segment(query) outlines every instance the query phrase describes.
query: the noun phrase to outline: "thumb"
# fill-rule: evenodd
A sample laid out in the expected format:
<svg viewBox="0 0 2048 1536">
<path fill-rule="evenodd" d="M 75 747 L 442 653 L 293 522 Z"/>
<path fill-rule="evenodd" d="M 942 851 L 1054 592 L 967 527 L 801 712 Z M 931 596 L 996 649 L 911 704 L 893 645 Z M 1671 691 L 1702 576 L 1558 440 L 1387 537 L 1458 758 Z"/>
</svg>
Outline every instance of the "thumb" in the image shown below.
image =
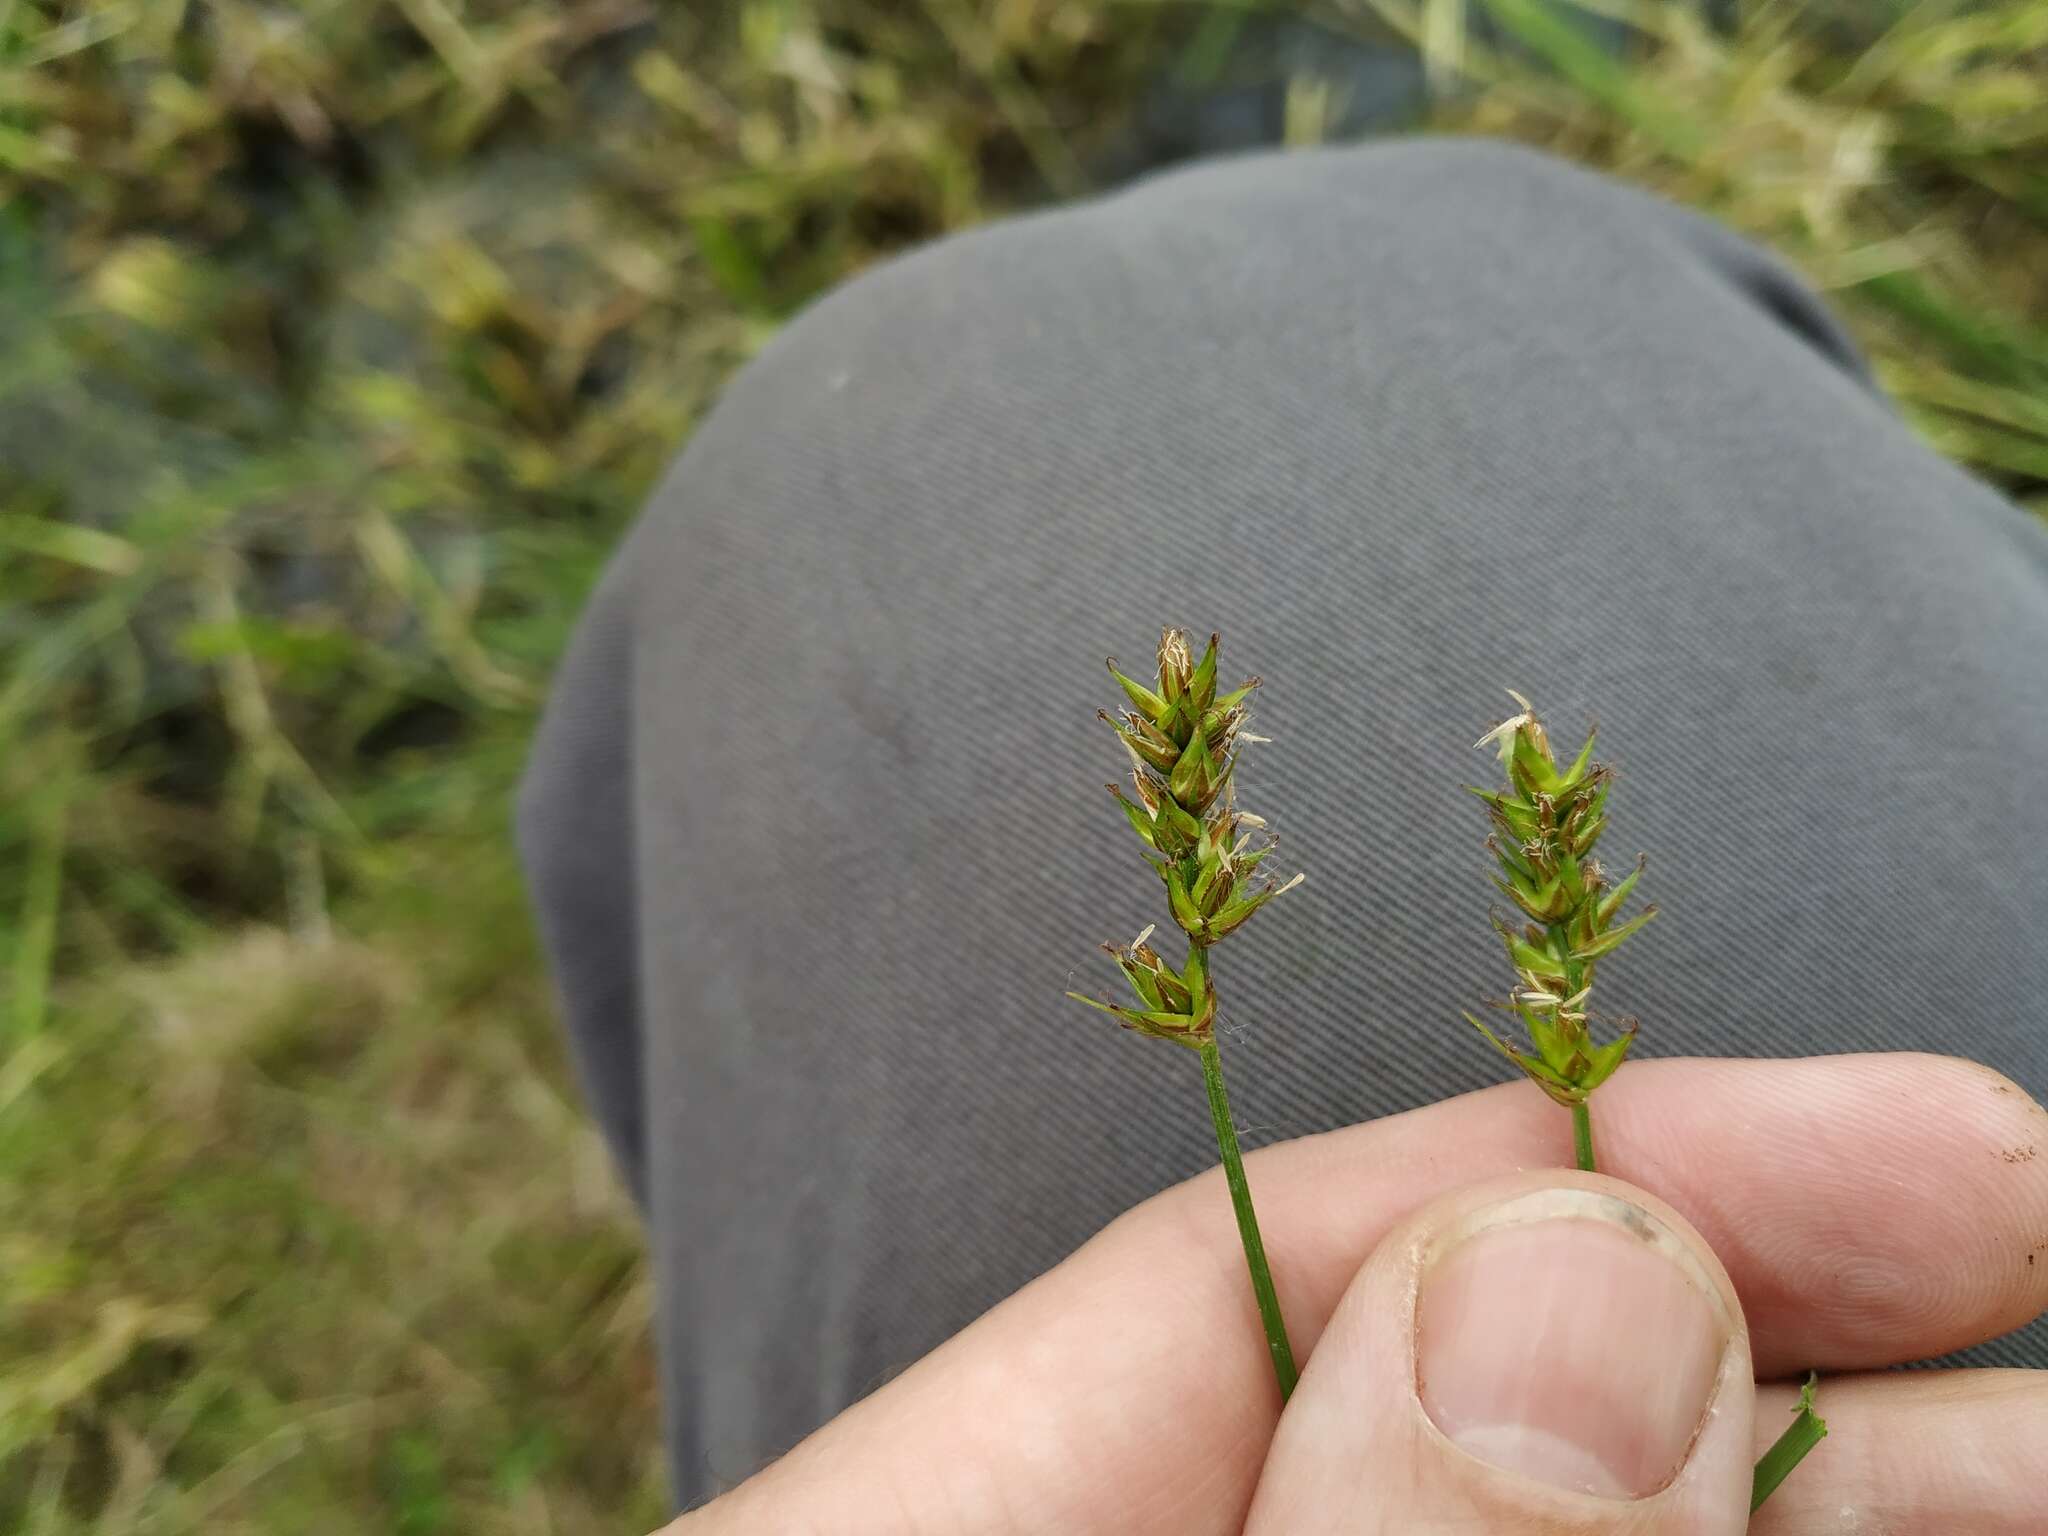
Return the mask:
<svg viewBox="0 0 2048 1536">
<path fill-rule="evenodd" d="M 1729 1278 L 1698 1234 L 1668 1206 L 1632 1186 L 1598 1175 L 1546 1170 L 1465 1188 L 1427 1206 L 1386 1237 L 1358 1272 L 1318 1343 L 1269 1447 L 1245 1536 L 1305 1536 L 1309 1533 L 1488 1533 L 1499 1536 L 1731 1536 L 1747 1528 L 1754 1387 L 1747 1332 Z"/>
</svg>

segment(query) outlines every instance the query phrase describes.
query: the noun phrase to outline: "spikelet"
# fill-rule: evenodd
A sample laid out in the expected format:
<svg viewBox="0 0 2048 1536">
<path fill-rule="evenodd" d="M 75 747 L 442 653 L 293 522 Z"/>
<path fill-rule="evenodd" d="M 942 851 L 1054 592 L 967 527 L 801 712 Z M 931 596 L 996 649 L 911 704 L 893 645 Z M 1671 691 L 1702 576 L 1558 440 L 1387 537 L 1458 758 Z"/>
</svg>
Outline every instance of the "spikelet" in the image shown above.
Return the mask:
<svg viewBox="0 0 2048 1536">
<path fill-rule="evenodd" d="M 1476 745 L 1496 744 L 1508 782 L 1504 791 L 1471 790 L 1486 806 L 1492 830 L 1487 842 L 1500 868 L 1493 881 L 1518 911 L 1518 919 L 1493 918 L 1518 980 L 1507 1001 L 1491 1005 L 1520 1018 L 1531 1049 L 1509 1044 L 1472 1013 L 1464 1015 L 1493 1045 L 1560 1104 L 1578 1106 L 1619 1067 L 1635 1038 L 1636 1021 L 1626 1020 L 1604 1044 L 1594 1040 L 1588 1003 L 1598 962 L 1657 915 L 1654 905 L 1624 921 L 1616 921 L 1643 872 L 1643 862 L 1613 885 L 1592 853 L 1605 829 L 1612 770 L 1593 760 L 1593 733 L 1567 768 L 1559 769 L 1545 729 L 1526 699 L 1511 692 L 1521 712 L 1488 732 Z"/>
<path fill-rule="evenodd" d="M 1135 1008 L 1070 993 L 1142 1033 L 1196 1047 L 1212 1038 L 1216 1008 L 1205 951 L 1246 923 L 1261 908 L 1305 877 L 1298 875 L 1284 883 L 1256 873 L 1274 849 L 1263 820 L 1236 808 L 1233 773 L 1243 743 L 1264 740 L 1246 733 L 1247 702 L 1260 684 L 1256 677 L 1226 695 L 1217 693 L 1218 637 L 1213 634 L 1198 661 L 1183 630 L 1164 630 L 1157 654 L 1157 687 L 1148 687 L 1108 664 L 1130 707 L 1115 715 L 1099 712 L 1121 742 L 1131 765 L 1131 795 L 1115 784 L 1108 786 L 1143 846 L 1144 856 L 1165 886 L 1169 913 L 1188 939 L 1188 961 L 1176 969 L 1145 941 L 1153 929 L 1128 946 L 1104 945 L 1137 996 Z"/>
</svg>

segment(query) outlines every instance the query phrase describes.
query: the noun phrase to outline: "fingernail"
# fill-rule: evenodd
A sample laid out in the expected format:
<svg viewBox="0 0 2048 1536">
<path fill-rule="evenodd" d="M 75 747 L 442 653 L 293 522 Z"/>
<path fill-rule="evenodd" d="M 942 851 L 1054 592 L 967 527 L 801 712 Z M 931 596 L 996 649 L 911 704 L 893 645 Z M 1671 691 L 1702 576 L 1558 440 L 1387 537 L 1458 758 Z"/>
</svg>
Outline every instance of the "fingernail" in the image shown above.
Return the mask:
<svg viewBox="0 0 2048 1536">
<path fill-rule="evenodd" d="M 1685 1239 L 1649 1212 L 1617 1196 L 1586 1189 L 1555 1188 L 1531 1192 L 1472 1215 L 1440 1244 L 1421 1279 L 1417 1320 L 1418 1391 L 1429 1418 L 1454 1444 L 1483 1461 L 1564 1488 L 1619 1499 L 1641 1498 L 1666 1487 L 1683 1463 L 1707 1410 L 1733 1330 L 1718 1288 Z"/>
</svg>

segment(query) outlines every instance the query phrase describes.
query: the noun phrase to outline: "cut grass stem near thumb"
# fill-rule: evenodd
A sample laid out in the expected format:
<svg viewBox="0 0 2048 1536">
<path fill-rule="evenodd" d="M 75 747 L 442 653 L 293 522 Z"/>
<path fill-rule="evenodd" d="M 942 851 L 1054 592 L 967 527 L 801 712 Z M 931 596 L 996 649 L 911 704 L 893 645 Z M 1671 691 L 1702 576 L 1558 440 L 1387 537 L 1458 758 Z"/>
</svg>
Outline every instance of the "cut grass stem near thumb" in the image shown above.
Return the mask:
<svg viewBox="0 0 2048 1536">
<path fill-rule="evenodd" d="M 1754 1468 L 1751 1507 L 1752 1514 L 1763 1504 L 1790 1473 L 1828 1434 L 1827 1424 L 1814 1411 L 1818 1377 L 1810 1372 L 1794 1409 L 1794 1422 L 1767 1451 Z"/>
</svg>

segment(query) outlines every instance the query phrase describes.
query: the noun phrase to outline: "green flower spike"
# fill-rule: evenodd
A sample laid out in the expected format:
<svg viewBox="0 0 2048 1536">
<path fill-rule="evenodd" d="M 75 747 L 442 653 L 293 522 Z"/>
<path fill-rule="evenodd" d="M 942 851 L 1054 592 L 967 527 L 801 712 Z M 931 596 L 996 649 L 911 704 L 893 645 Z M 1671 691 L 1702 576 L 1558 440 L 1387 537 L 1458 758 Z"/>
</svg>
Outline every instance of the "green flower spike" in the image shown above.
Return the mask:
<svg viewBox="0 0 2048 1536">
<path fill-rule="evenodd" d="M 1197 661 L 1184 631 L 1169 628 L 1161 634 L 1156 689 L 1107 664 L 1130 706 L 1118 715 L 1099 714 L 1115 731 L 1130 760 L 1132 796 L 1108 785 L 1166 891 L 1168 911 L 1187 939 L 1187 960 L 1175 969 L 1148 943 L 1156 928 L 1148 927 L 1128 946 L 1104 945 L 1138 999 L 1135 1007 L 1069 993 L 1075 999 L 1109 1014 L 1130 1030 L 1192 1048 L 1200 1057 L 1213 1124 L 1266 1337 L 1283 1401 L 1295 1385 L 1296 1370 L 1256 1220 L 1226 1094 L 1215 1033 L 1216 999 L 1210 980 L 1210 949 L 1304 877 L 1298 874 L 1285 883 L 1254 877 L 1274 848 L 1270 838 L 1253 844 L 1267 824 L 1235 806 L 1233 772 L 1241 745 L 1265 740 L 1244 730 L 1247 701 L 1260 684 L 1256 677 L 1228 694 L 1217 694 L 1218 637 L 1213 635 Z"/>
<path fill-rule="evenodd" d="M 1501 870 L 1494 883 L 1519 911 L 1520 926 L 1497 915 L 1493 920 L 1518 978 L 1508 1000 L 1490 1005 L 1518 1017 L 1532 1048 L 1512 1046 L 1471 1012 L 1464 1015 L 1497 1050 L 1573 1114 L 1579 1166 L 1593 1168 L 1588 1096 L 1620 1066 L 1635 1038 L 1636 1021 L 1624 1020 L 1614 1038 L 1596 1044 L 1588 1002 L 1598 962 L 1657 915 L 1654 905 L 1626 921 L 1615 921 L 1643 873 L 1643 862 L 1613 885 L 1592 852 L 1604 830 L 1612 771 L 1591 758 L 1596 735 L 1590 734 L 1569 767 L 1559 769 L 1544 728 L 1526 699 L 1510 692 L 1522 711 L 1487 733 L 1476 745 L 1496 744 L 1508 781 L 1505 791 L 1470 790 L 1485 803 L 1493 831 L 1487 842 Z"/>
<path fill-rule="evenodd" d="M 1273 850 L 1270 841 L 1254 848 L 1253 837 L 1266 823 L 1235 808 L 1232 775 L 1241 744 L 1266 740 L 1245 732 L 1246 702 L 1261 682 L 1255 678 L 1220 698 L 1216 693 L 1218 636 L 1212 635 L 1199 663 L 1193 659 L 1185 631 L 1167 629 L 1160 641 L 1158 690 L 1149 689 L 1121 672 L 1112 657 L 1107 665 L 1132 706 L 1118 716 L 1098 713 L 1116 732 L 1130 759 L 1134 800 L 1115 785 L 1108 786 L 1146 850 L 1146 858 L 1165 885 L 1171 915 L 1197 948 L 1212 945 L 1239 927 L 1269 901 L 1302 880 L 1299 874 L 1285 885 L 1269 880 L 1254 887 L 1251 877 Z"/>
<path fill-rule="evenodd" d="M 1494 919 L 1518 979 L 1508 1001 L 1492 1005 L 1518 1015 L 1533 1049 L 1511 1046 L 1474 1015 L 1464 1014 L 1491 1044 L 1572 1114 L 1578 1168 L 1596 1171 L 1588 1098 L 1621 1064 L 1635 1038 L 1636 1022 L 1624 1020 L 1619 1034 L 1602 1044 L 1593 1040 L 1587 1003 L 1598 962 L 1657 915 L 1654 905 L 1625 921 L 1616 920 L 1643 873 L 1644 861 L 1613 886 L 1592 853 L 1604 829 L 1612 771 L 1592 760 L 1593 732 L 1567 768 L 1559 770 L 1546 731 L 1526 698 L 1510 691 L 1521 712 L 1482 736 L 1476 745 L 1496 744 L 1509 783 L 1503 791 L 1470 790 L 1486 804 L 1493 830 L 1487 842 L 1501 869 L 1494 883 L 1519 910 L 1523 924 Z M 1796 1408 L 1795 1422 L 1754 1468 L 1752 1507 L 1754 1511 L 1828 1431 L 1812 1409 L 1816 1382 L 1811 1376 Z"/>
</svg>

